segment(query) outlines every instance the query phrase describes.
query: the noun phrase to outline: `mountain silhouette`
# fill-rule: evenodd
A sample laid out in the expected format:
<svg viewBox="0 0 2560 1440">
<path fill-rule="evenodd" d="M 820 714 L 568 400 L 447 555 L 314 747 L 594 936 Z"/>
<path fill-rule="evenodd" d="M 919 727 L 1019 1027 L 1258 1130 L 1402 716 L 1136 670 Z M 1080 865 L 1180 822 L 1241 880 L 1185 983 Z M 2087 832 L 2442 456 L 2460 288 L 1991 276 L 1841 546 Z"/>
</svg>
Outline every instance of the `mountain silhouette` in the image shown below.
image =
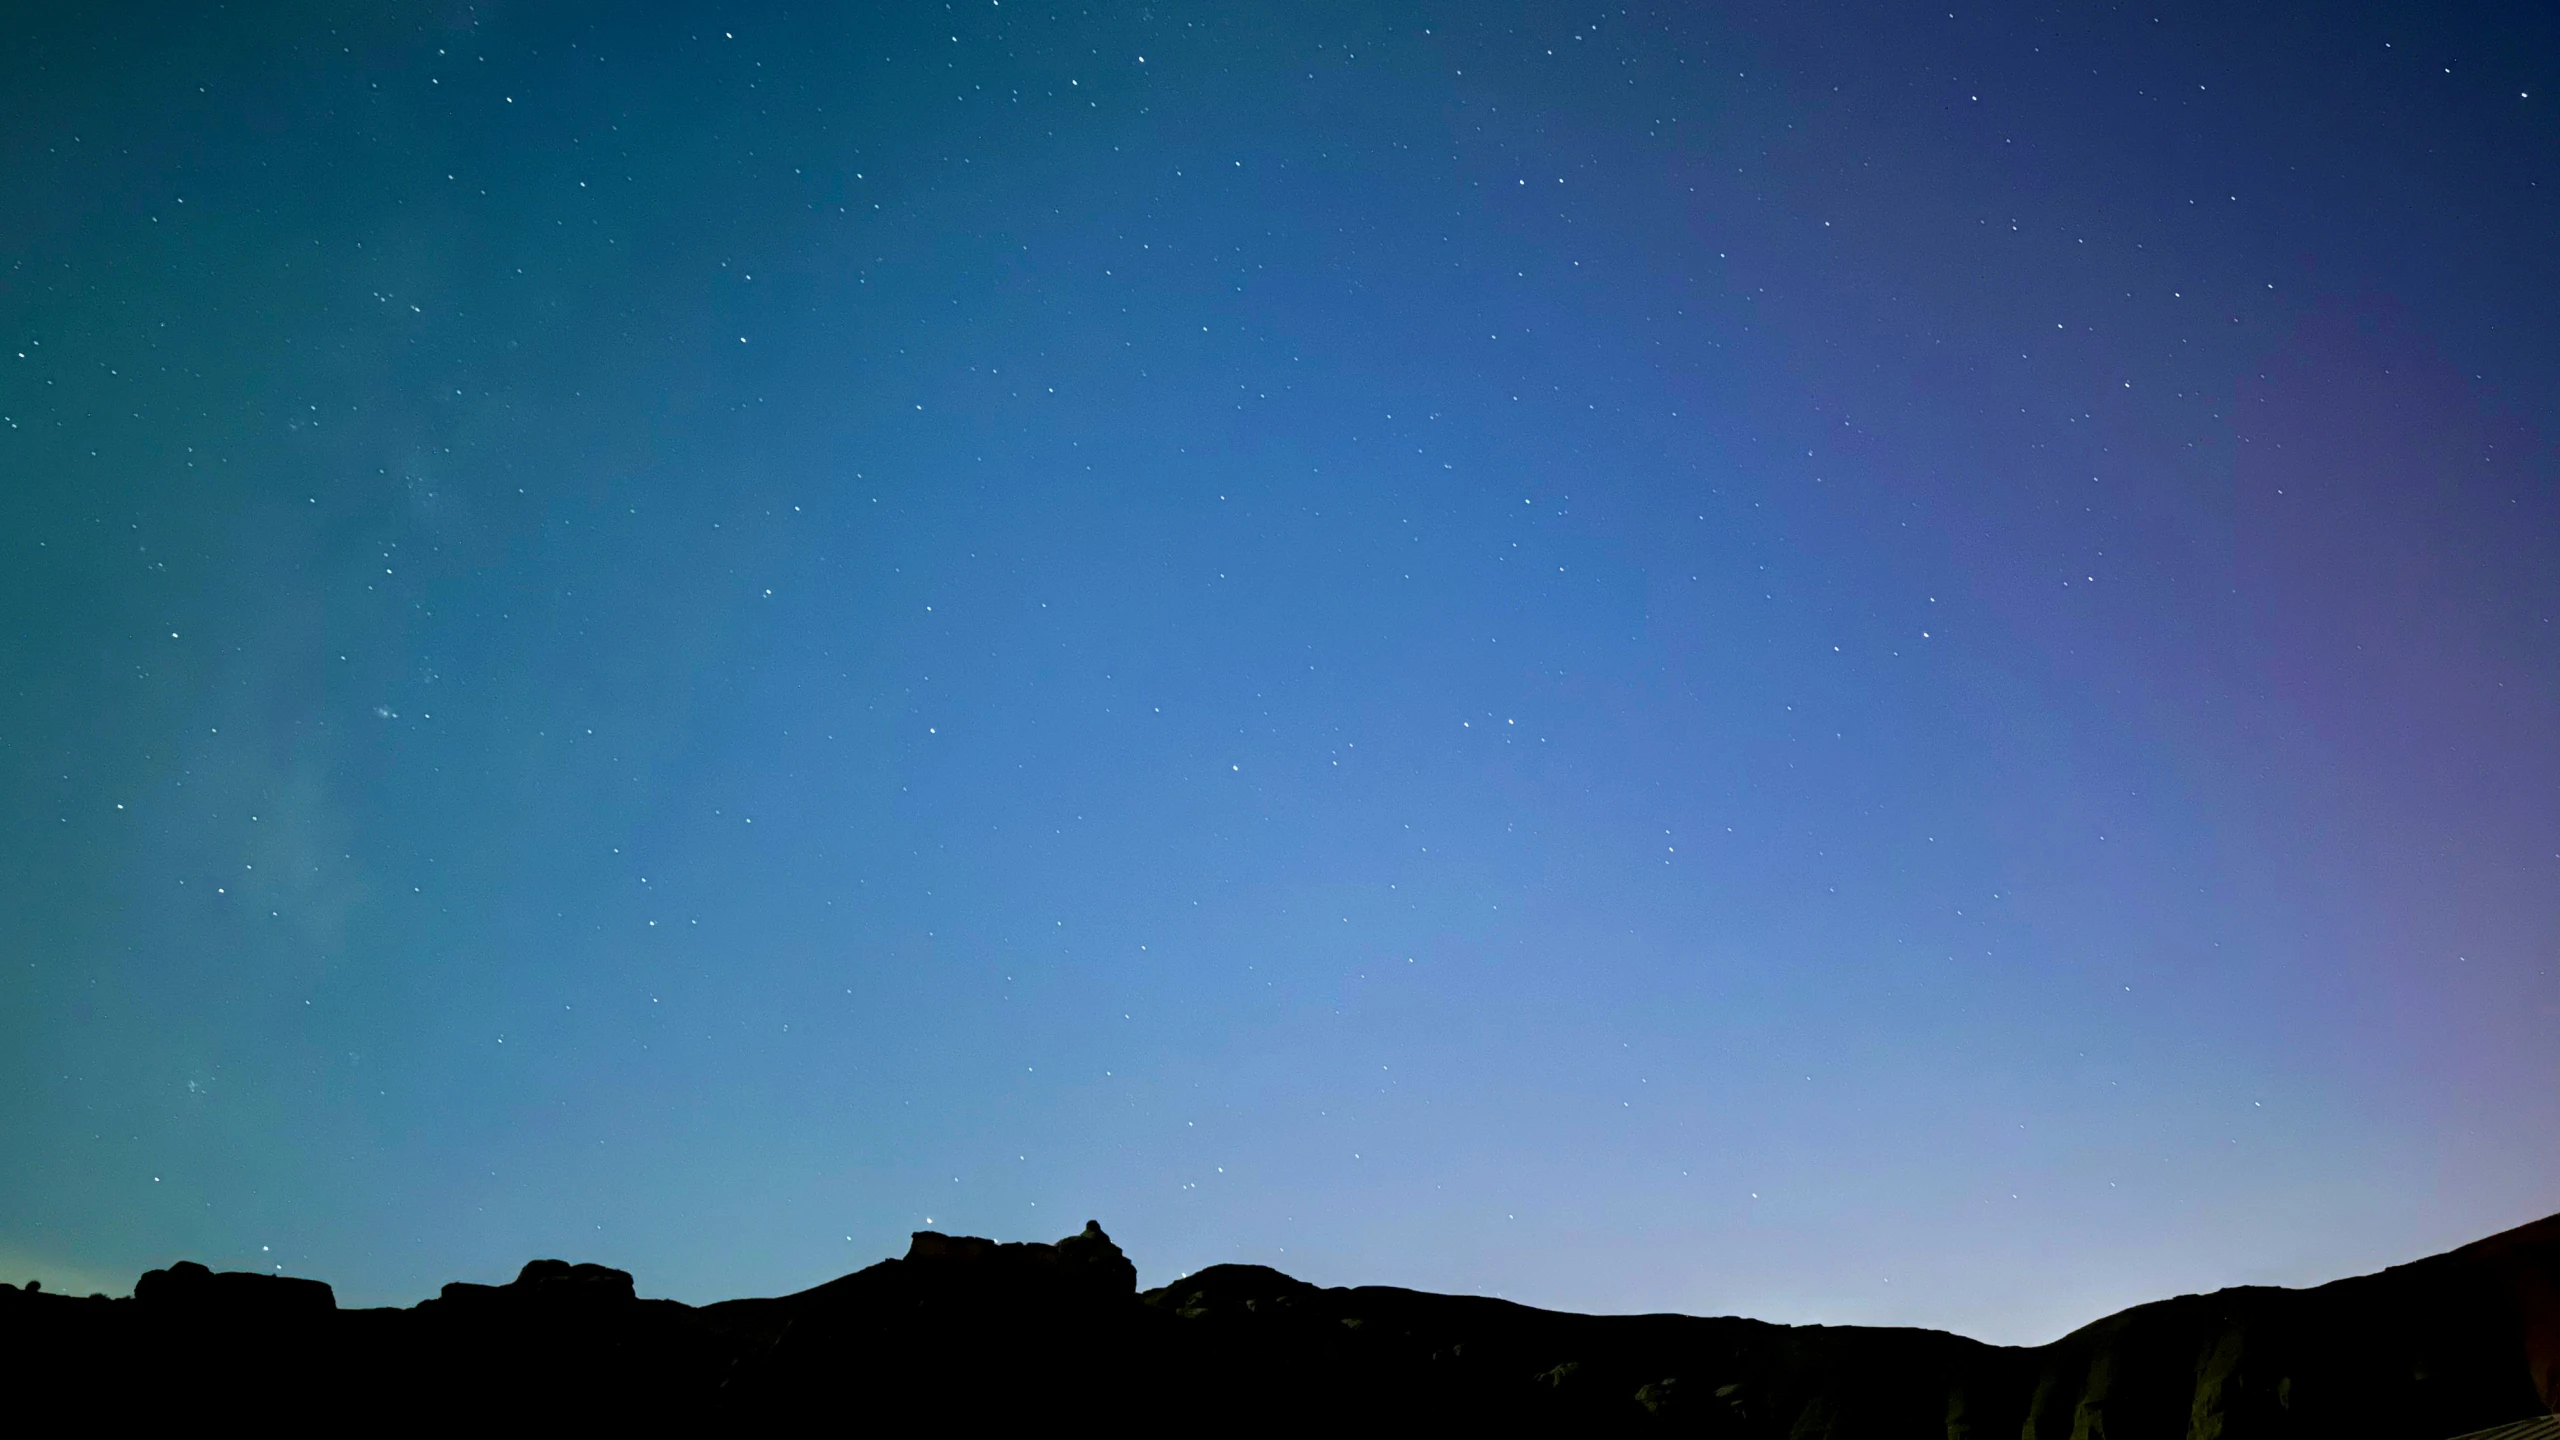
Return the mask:
<svg viewBox="0 0 2560 1440">
<path fill-rule="evenodd" d="M 1050 1245 L 917 1232 L 906 1255 L 794 1294 L 696 1306 L 639 1297 L 626 1271 L 537 1259 L 506 1285 L 455 1283 L 414 1307 L 340 1310 L 323 1282 L 178 1264 L 142 1275 L 130 1300 L 0 1285 L 0 1340 L 18 1418 L 47 1413 L 159 1425 L 254 1424 L 270 1430 L 575 1427 L 971 1434 L 1082 1423 L 1233 1434 L 1436 1432 L 1689 1435 L 1730 1440 L 2216 1440 L 2346 1436 L 2436 1440 L 2547 1417 L 2560 1408 L 2560 1215 L 2445 1254 L 2305 1290 L 2245 1287 L 2142 1304 L 2038 1347 L 2001 1347 L 1926 1329 L 1789 1325 L 1677 1315 L 1592 1316 L 1388 1287 L 1320 1288 L 1261 1265 L 1218 1265 L 1151 1292 L 1098 1224 Z"/>
</svg>

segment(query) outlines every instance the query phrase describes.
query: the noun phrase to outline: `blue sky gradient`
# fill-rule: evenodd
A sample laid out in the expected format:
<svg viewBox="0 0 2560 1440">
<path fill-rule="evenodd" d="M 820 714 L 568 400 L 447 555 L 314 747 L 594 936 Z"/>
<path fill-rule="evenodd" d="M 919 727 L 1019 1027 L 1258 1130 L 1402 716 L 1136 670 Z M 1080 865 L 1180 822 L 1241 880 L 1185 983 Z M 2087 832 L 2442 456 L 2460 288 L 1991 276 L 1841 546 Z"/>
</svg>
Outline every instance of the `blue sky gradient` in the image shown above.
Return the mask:
<svg viewBox="0 0 2560 1440">
<path fill-rule="evenodd" d="M 435 4 L 355 19 L 288 5 L 189 19 L 54 13 L 0 61 L 0 339 L 0 1175 L 0 1262 L 86 1289 L 180 1257 L 326 1277 L 347 1303 L 398 1303 L 550 1253 L 633 1269 L 644 1292 L 697 1300 L 799 1288 L 896 1252 L 916 1227 L 1045 1239 L 1100 1217 L 1153 1285 L 1217 1260 L 1575 1307 L 1934 1325 L 2018 1343 L 2181 1289 L 2330 1279 L 2560 1209 L 2560 505 L 2552 17 L 2516 7 L 1944 11 L 1912 6 L 598 7 Z"/>
</svg>

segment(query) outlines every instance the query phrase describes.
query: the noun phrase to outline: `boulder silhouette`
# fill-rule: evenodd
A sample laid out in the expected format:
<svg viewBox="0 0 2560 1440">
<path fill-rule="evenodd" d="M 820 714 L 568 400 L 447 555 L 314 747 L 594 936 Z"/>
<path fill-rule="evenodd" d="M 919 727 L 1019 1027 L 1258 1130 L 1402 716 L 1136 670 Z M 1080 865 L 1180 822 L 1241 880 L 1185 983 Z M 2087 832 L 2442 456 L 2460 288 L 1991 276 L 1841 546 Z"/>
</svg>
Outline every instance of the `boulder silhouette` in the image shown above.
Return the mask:
<svg viewBox="0 0 2560 1440">
<path fill-rule="evenodd" d="M 492 1306 L 546 1310 L 593 1311 L 638 1303 L 633 1278 L 628 1272 L 592 1263 L 571 1264 L 554 1258 L 528 1261 L 514 1281 L 502 1287 L 454 1281 L 445 1285 L 433 1303 L 464 1307 Z"/>
<path fill-rule="evenodd" d="M 287 1318 L 310 1319 L 336 1310 L 333 1288 L 321 1281 L 254 1272 L 215 1272 L 198 1262 L 180 1261 L 167 1268 L 148 1271 L 137 1280 L 134 1299 L 140 1304 L 155 1311 L 216 1315 L 233 1320 L 260 1321 Z"/>
</svg>

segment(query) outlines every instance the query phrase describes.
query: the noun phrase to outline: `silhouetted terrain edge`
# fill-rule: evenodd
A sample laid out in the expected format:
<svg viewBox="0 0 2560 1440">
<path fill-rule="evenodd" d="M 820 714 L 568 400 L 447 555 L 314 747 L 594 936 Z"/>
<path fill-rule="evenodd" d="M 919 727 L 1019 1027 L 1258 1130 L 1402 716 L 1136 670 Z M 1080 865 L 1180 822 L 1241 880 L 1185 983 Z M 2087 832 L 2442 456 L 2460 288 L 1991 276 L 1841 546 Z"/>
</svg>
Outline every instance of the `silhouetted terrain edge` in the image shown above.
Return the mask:
<svg viewBox="0 0 2560 1440">
<path fill-rule="evenodd" d="M 1133 1266 L 1097 1224 L 1054 1244 L 1008 1244 L 920 1231 L 907 1254 L 797 1294 L 700 1306 L 638 1298 L 625 1271 L 537 1259 L 505 1286 L 456 1283 L 410 1309 L 339 1310 L 325 1283 L 180 1264 L 142 1276 L 133 1299 L 77 1298 L 0 1285 L 0 1372 L 18 1421 L 46 1415 L 279 1430 L 557 1427 L 849 1433 L 980 1432 L 1080 1423 L 1226 1433 L 1345 1432 L 1649 1433 L 1776 1440 L 2121 1440 L 2341 1436 L 2435 1440 L 2560 1411 L 2560 1215 L 2429 1259 L 2305 1290 L 2248 1287 L 2139 1305 L 2038 1348 L 1997 1347 L 1932 1330 L 1778 1325 L 1737 1318 L 1590 1316 L 1385 1287 L 1319 1288 L 1260 1265 L 1220 1265 L 1142 1295 Z"/>
</svg>

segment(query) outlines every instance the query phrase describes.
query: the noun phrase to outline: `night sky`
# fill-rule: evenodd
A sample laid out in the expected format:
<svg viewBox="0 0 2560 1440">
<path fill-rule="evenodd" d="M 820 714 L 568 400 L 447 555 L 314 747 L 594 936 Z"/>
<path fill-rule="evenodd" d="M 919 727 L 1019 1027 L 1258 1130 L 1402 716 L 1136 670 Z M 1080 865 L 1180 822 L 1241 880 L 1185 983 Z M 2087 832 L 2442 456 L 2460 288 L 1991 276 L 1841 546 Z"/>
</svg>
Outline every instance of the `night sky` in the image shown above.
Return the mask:
<svg viewBox="0 0 2560 1440">
<path fill-rule="evenodd" d="M 1926 1324 L 2019 1343 L 2182 1289 L 2317 1281 L 2438 1250 L 2560 1207 L 2560 20 L 2546 7 L 1245 4 L 522 5 L 46 7 L 12 14 L 0 87 L 0 1271 L 110 1292 L 178 1257 L 327 1278 L 345 1303 L 401 1303 L 550 1254 L 632 1269 L 642 1292 L 695 1300 L 798 1289 L 903 1250 L 911 1229 L 1050 1239 L 1098 1217 L 1155 1285 L 1219 1260 L 1584 1308 Z"/>
</svg>

